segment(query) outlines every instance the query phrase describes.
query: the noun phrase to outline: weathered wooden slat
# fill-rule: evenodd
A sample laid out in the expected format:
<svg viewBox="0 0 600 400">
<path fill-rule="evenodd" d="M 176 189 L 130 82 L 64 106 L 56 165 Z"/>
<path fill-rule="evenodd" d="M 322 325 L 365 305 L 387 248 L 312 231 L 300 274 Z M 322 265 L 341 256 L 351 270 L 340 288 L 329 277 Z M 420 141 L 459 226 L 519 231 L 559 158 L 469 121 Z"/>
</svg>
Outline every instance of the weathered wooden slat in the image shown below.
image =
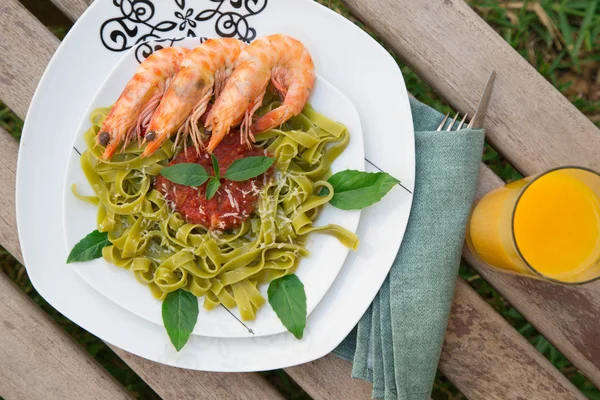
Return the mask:
<svg viewBox="0 0 600 400">
<path fill-rule="evenodd" d="M 127 399 L 131 396 L 94 360 L 79 346 L 46 314 L 11 282 L 5 275 L 0 273 L 0 397 L 7 399 L 39 400 L 52 399 Z"/>
<path fill-rule="evenodd" d="M 592 168 L 600 168 L 597 152 L 600 147 L 600 136 L 594 124 L 581 113 L 462 0 L 447 0 L 431 2 L 382 0 L 344 0 L 357 17 L 373 29 L 382 40 L 424 80 L 458 110 L 472 113 L 491 70 L 496 70 L 498 74 L 486 120 L 487 138 L 497 150 L 504 154 L 516 168 L 528 174 L 561 165 L 575 163 Z"/>
<path fill-rule="evenodd" d="M 0 273 L 0 396 L 9 399 L 40 399 L 57 398 L 122 399 L 129 398 L 127 392 L 53 321 L 8 279 L 4 274 Z M 20 258 L 20 250 L 17 236 L 14 206 L 15 174 L 18 144 L 6 131 L 0 128 L 0 242 L 13 254 Z"/>
<path fill-rule="evenodd" d="M 309 363 L 285 369 L 286 373 L 291 377 L 313 398 L 317 400 L 340 399 L 369 399 L 372 391 L 372 385 L 368 382 L 358 379 L 350 379 L 352 371 L 352 364 L 336 356 L 330 355 Z"/>
<path fill-rule="evenodd" d="M 502 400 L 513 399 L 543 400 L 550 399 L 585 399 L 586 397 L 579 393 L 567 378 L 559 374 L 557 379 L 556 369 L 548 369 L 548 360 L 536 351 L 532 352 L 530 343 L 512 327 L 486 303 L 482 301 L 476 292 L 460 278 L 457 282 L 456 292 L 439 367 L 440 371 L 447 377 L 470 399 Z"/>
<path fill-rule="evenodd" d="M 357 16 L 371 28 L 410 66 L 458 110 L 472 112 L 477 103 L 480 93 L 491 70 L 496 70 L 498 74 L 486 121 L 486 133 L 491 143 L 525 174 L 531 174 L 559 165 L 581 165 L 600 170 L 600 131 L 499 36 L 461 0 L 446 0 L 433 3 L 427 2 L 380 0 L 365 1 L 344 0 Z M 595 385 L 600 387 L 600 341 L 596 340 L 600 323 L 595 316 L 600 314 L 600 282 L 580 287 L 564 287 L 495 272 L 478 262 L 466 252 L 463 256 L 478 272 L 504 295 L 529 321 L 582 371 Z M 501 184 L 501 180 L 488 169 L 484 167 L 477 190 L 480 195 Z"/>
<path fill-rule="evenodd" d="M 340 397 L 345 394 L 359 398 L 368 397 L 369 385 L 361 382 L 354 382 L 349 379 L 349 363 L 337 359 L 331 355 L 308 365 L 292 368 L 287 370 L 297 381 L 303 387 L 316 398 L 330 398 L 332 394 L 336 397 Z M 481 358 L 479 352 L 473 352 L 466 358 L 470 360 L 467 366 L 463 366 L 461 373 L 456 372 L 457 378 L 469 375 L 472 370 L 477 370 L 480 366 Z M 147 361 L 134 357 L 133 361 L 129 361 L 134 369 L 144 377 L 151 380 L 153 375 L 153 369 L 146 369 Z M 555 380 L 560 382 L 563 378 L 548 362 L 539 364 L 544 373 L 539 376 L 551 376 Z M 163 387 L 163 382 L 149 382 L 160 394 L 172 394 Z M 525 348 L 525 352 L 531 359 L 535 359 L 537 352 L 530 346 Z M 473 308 L 480 309 L 485 306 L 484 302 L 476 297 L 477 303 Z M 573 388 L 565 384 L 565 390 L 572 390 L 572 397 L 578 396 Z M 169 388 L 173 386 L 173 378 L 171 377 Z M 28 103 L 29 98 L 18 100 Z M 490 342 L 488 347 L 495 348 L 494 344 Z M 503 329 L 511 329 L 506 324 Z M 469 340 L 468 335 L 461 340 Z M 331 368 L 335 364 L 340 368 Z M 159 366 L 164 369 L 170 367 Z M 451 358 L 448 362 L 452 365 Z M 355 388 L 349 391 L 349 387 Z M 122 354 L 126 354 L 117 349 Z M 454 315 L 451 320 L 454 321 Z M 484 311 L 481 315 L 485 315 Z M 498 373 L 502 371 L 494 371 Z"/>
<path fill-rule="evenodd" d="M 0 92 L 5 99 L 4 102 L 13 110 L 21 116 L 25 115 L 30 101 L 39 80 L 59 42 L 55 35 L 48 35 L 46 30 L 25 8 L 11 0 L 0 3 L 0 37 L 0 51 L 2 55 L 0 59 Z M 34 26 L 30 26 L 22 21 L 34 21 Z M 26 102 L 19 101 L 20 97 L 27 98 Z M 23 74 L 24 69 L 30 74 Z"/>
<path fill-rule="evenodd" d="M 139 357 L 113 346 L 109 346 L 164 399 L 185 399 L 230 400 L 283 399 L 282 395 L 273 388 L 266 380 L 256 373 L 212 373 L 181 369 L 153 362 Z"/>
</svg>

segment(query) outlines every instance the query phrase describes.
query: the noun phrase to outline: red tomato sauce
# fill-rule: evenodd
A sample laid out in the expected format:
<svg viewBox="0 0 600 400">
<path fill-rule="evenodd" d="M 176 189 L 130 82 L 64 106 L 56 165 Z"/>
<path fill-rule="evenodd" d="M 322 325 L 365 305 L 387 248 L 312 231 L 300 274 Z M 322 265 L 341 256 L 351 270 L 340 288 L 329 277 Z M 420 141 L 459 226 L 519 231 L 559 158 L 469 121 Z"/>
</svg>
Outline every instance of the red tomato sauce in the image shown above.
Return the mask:
<svg viewBox="0 0 600 400">
<path fill-rule="evenodd" d="M 155 180 L 155 187 L 162 192 L 172 209 L 180 213 L 187 223 L 200 224 L 210 229 L 227 230 L 240 226 L 242 222 L 249 218 L 255 209 L 258 201 L 258 192 L 262 187 L 265 174 L 269 176 L 273 173 L 271 169 L 264 174 L 250 180 L 239 182 L 221 179 L 221 186 L 211 200 L 207 200 L 205 194 L 208 181 L 199 187 L 195 188 L 173 183 L 159 174 Z M 263 149 L 250 149 L 244 144 L 240 144 L 239 132 L 230 132 L 217 147 L 213 153 L 217 158 L 220 169 L 221 176 L 225 175 L 227 169 L 234 160 L 251 156 L 261 156 L 265 154 Z M 187 154 L 183 151 L 170 162 L 168 166 L 180 163 L 196 163 L 202 165 L 210 175 L 214 175 L 210 154 L 204 150 L 196 151 L 195 147 L 187 147 Z"/>
</svg>

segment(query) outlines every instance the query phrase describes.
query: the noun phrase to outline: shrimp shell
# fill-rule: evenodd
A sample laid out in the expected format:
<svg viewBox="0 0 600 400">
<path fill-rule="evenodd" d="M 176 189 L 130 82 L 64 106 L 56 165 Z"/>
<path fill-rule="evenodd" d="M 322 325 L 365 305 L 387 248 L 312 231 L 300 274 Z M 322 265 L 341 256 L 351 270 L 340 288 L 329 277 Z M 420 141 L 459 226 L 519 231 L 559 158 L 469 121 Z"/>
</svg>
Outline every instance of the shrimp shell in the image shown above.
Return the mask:
<svg viewBox="0 0 600 400">
<path fill-rule="evenodd" d="M 234 69 L 235 62 L 246 44 L 236 39 L 228 38 L 209 39 L 189 53 L 181 63 L 181 68 L 153 115 L 148 128 L 148 132 L 146 136 L 147 146 L 142 155 L 144 157 L 151 155 L 171 136 L 177 131 L 177 143 L 181 136 L 190 136 L 196 149 L 203 147 L 202 133 L 198 128 L 198 121 L 205 112 L 214 91 L 217 96 Z"/>
<path fill-rule="evenodd" d="M 143 128 L 147 126 L 153 113 L 173 78 L 179 69 L 179 63 L 190 50 L 183 48 L 172 47 L 159 50 L 151 55 L 138 66 L 133 77 L 127 84 L 104 121 L 97 137 L 97 144 L 106 146 L 102 159 L 110 159 L 122 142 L 124 148 L 134 137 L 139 136 Z"/>
<path fill-rule="evenodd" d="M 298 115 L 303 109 L 314 86 L 315 77 L 314 64 L 309 51 L 300 41 L 285 35 L 277 34 L 258 39 L 252 43 L 240 54 L 235 68 L 222 93 L 217 99 L 206 120 L 205 128 L 213 132 L 207 149 L 211 152 L 229 132 L 230 128 L 241 122 L 242 139 L 250 146 L 250 138 L 254 139 L 253 133 L 261 132 L 282 124 L 293 116 Z M 252 116 L 262 103 L 269 82 L 270 80 L 283 98 L 283 104 L 261 117 L 251 126 Z"/>
</svg>

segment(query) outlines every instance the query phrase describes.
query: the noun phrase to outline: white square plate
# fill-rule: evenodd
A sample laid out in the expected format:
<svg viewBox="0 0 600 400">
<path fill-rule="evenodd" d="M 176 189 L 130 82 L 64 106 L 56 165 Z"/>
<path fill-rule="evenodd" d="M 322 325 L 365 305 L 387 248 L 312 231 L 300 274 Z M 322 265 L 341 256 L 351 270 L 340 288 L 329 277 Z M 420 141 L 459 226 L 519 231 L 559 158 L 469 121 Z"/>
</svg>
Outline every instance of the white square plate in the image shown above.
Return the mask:
<svg viewBox="0 0 600 400">
<path fill-rule="evenodd" d="M 96 0 L 72 28 L 52 59 L 38 87 L 29 110 L 21 141 L 17 174 L 17 219 L 21 244 L 28 273 L 36 289 L 50 304 L 70 319 L 103 340 L 139 356 L 174 366 L 211 371 L 254 371 L 286 367 L 314 360 L 332 351 L 356 324 L 373 299 L 386 276 L 400 246 L 410 211 L 414 181 L 414 137 L 408 96 L 400 70 L 389 54 L 367 34 L 337 14 L 309 0 L 164 0 L 124 1 Z M 358 110 L 363 131 L 367 170 L 375 170 L 374 165 L 402 180 L 403 187 L 394 188 L 380 203 L 363 210 L 357 233 L 361 241 L 359 251 L 350 254 L 335 281 L 308 319 L 304 339 L 298 341 L 289 333 L 247 338 L 213 338 L 195 335 L 180 353 L 174 350 L 163 327 L 135 315 L 94 290 L 65 262 L 67 255 L 61 208 L 63 189 L 72 142 L 82 118 L 105 79 L 127 49 L 147 40 L 184 35 L 213 37 L 226 35 L 248 40 L 274 33 L 288 34 L 302 41 L 309 49 L 314 59 L 317 73 L 346 95 Z"/>
</svg>

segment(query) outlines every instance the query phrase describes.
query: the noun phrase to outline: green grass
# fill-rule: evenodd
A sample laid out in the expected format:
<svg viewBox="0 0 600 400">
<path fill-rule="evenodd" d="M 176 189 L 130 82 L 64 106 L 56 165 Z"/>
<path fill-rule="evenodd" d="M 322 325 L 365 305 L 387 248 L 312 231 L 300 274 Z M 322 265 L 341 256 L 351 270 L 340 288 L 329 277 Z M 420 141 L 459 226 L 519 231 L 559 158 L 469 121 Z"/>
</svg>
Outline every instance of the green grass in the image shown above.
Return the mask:
<svg viewBox="0 0 600 400">
<path fill-rule="evenodd" d="M 0 101 L 0 128 L 2 128 L 11 134 L 15 139 L 19 139 L 23 126 L 23 121 L 19 118 L 7 107 Z"/>
<path fill-rule="evenodd" d="M 500 2 L 488 0 L 474 0 L 469 2 L 474 8 L 498 33 L 576 106 L 600 127 L 600 33 L 600 0 L 572 0 L 568 1 L 544 0 L 538 2 L 528 1 L 522 7 L 514 8 L 514 2 Z M 32 286 L 23 267 L 4 250 L 0 248 L 0 269 L 26 293 L 121 383 L 137 398 L 151 399 L 159 397 L 101 341 L 69 321 L 45 302 Z M 590 399 L 600 400 L 600 392 L 555 348 L 513 308 L 506 301 L 500 294 L 469 268 L 462 266 L 459 273 L 483 298 L 525 337 Z M 420 100 L 443 112 L 449 111 L 449 106 L 410 69 L 399 62 L 409 91 Z M 262 374 L 289 399 L 306 399 L 310 398 L 282 371 L 270 371 Z M 36 9 L 37 3 L 29 0 L 27 6 L 61 39 L 69 28 L 65 18 L 46 6 L 43 10 Z M 522 176 L 490 147 L 486 145 L 483 160 L 494 172 L 507 181 L 518 179 Z M 0 102 L 0 126 L 18 139 L 24 123 Z M 438 374 L 432 395 L 434 399 L 459 399 L 466 398 L 447 380 Z M 369 32 L 362 24 L 352 17 L 339 0 L 319 0 Z"/>
</svg>

